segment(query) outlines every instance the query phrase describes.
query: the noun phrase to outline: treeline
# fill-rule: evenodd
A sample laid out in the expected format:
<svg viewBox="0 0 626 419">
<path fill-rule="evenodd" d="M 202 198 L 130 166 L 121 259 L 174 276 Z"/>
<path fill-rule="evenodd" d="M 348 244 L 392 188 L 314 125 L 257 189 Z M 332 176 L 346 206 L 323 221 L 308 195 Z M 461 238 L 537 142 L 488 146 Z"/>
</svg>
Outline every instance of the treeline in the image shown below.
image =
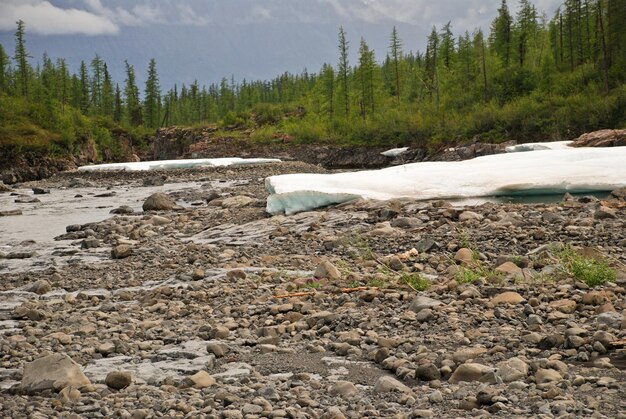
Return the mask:
<svg viewBox="0 0 626 419">
<path fill-rule="evenodd" d="M 151 59 L 145 87 L 137 87 L 134 67 L 126 61 L 126 78 L 121 84 L 112 80 L 105 62 L 97 55 L 88 63 L 82 62 L 78 74 L 71 74 L 64 59 L 51 60 L 46 54 L 36 68 L 30 67 L 22 22 L 18 22 L 14 57 L 10 58 L 0 44 L 0 109 L 10 98 L 22 100 L 33 121 L 59 135 L 57 143 L 71 149 L 73 139 L 82 134 L 78 128 L 92 121 L 90 130 L 109 142 L 106 132 L 117 126 L 152 130 L 165 125 L 186 125 L 210 123 L 255 128 L 253 139 L 268 141 L 287 133 L 298 141 L 378 144 L 420 142 L 431 145 L 438 141 L 455 142 L 474 138 L 483 141 L 562 139 L 598 128 L 624 126 L 626 119 L 626 0 L 566 0 L 551 19 L 540 15 L 529 0 L 521 0 L 518 10 L 512 12 L 503 0 L 487 34 L 482 29 L 455 35 L 450 22 L 440 28 L 433 27 L 428 37 L 425 51 L 407 51 L 405 40 L 401 40 L 395 28 L 391 32 L 388 50 L 378 57 L 363 38 L 358 45 L 358 62 L 349 62 L 351 46 L 342 27 L 338 32 L 338 64 L 324 64 L 319 73 L 283 74 L 269 81 L 240 81 L 222 79 L 220 83 L 202 87 L 197 82 L 163 91 L 160 87 L 156 61 Z"/>
</svg>

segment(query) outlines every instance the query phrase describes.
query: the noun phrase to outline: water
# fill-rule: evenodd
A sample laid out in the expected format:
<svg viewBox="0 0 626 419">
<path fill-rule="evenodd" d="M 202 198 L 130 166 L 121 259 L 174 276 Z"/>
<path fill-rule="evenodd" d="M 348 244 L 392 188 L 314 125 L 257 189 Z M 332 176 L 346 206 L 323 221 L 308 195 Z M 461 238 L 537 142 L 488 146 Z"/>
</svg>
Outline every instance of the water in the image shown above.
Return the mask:
<svg viewBox="0 0 626 419">
<path fill-rule="evenodd" d="M 553 204 L 565 201 L 564 200 L 564 194 L 561 193 L 553 194 L 520 195 L 498 196 L 479 197 L 458 199 L 451 199 L 450 202 L 456 205 L 477 206 L 488 202 L 490 203 L 509 204 L 536 204 L 540 203 L 547 204 Z M 611 193 L 607 191 L 605 192 L 577 193 L 570 194 L 575 198 L 579 198 L 587 196 L 591 196 L 600 199 L 607 199 Z"/>
<path fill-rule="evenodd" d="M 28 270 L 69 261 L 68 256 L 53 257 L 52 252 L 70 254 L 78 251 L 86 257 L 93 257 L 97 259 L 104 257 L 104 248 L 84 250 L 70 241 L 55 241 L 54 238 L 66 232 L 66 226 L 73 224 L 83 224 L 101 221 L 114 216 L 110 211 L 115 208 L 125 205 L 130 206 L 141 216 L 143 203 L 148 196 L 156 192 L 170 192 L 188 189 L 200 189 L 200 184 L 195 182 L 166 184 L 162 186 L 148 187 L 121 186 L 110 189 L 91 187 L 64 189 L 52 189 L 50 194 L 36 195 L 29 189 L 18 189 L 14 192 L 39 199 L 40 203 L 14 203 L 18 196 L 6 193 L 0 195 L 0 208 L 4 210 L 19 209 L 23 215 L 0 217 L 0 252 L 5 253 L 20 251 L 36 251 L 36 256 L 26 259 L 0 259 L 0 272 Z M 95 196 L 115 191 L 113 196 L 101 197 Z M 189 204 L 179 202 L 180 205 L 186 206 Z"/>
</svg>

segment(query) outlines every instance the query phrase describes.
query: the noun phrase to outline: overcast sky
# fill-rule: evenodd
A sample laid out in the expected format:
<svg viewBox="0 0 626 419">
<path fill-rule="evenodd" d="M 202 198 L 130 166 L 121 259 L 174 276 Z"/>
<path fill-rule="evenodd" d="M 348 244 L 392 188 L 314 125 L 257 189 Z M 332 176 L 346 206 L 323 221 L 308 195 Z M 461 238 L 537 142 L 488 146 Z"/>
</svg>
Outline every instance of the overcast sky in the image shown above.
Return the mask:
<svg viewBox="0 0 626 419">
<path fill-rule="evenodd" d="M 19 18 L 26 22 L 29 52 L 38 60 L 44 50 L 54 57 L 66 57 L 74 67 L 81 59 L 90 60 L 96 52 L 108 61 L 114 72 L 121 70 L 124 58 L 136 65 L 140 74 L 150 57 L 157 59 L 163 84 L 186 82 L 196 79 L 205 84 L 233 74 L 237 78 L 270 78 L 283 71 L 299 72 L 306 67 L 316 72 L 323 62 L 336 62 L 337 29 L 341 24 L 347 30 L 353 57 L 363 36 L 375 50 L 379 59 L 384 58 L 392 26 L 396 25 L 406 50 L 423 49 L 426 36 L 434 25 L 440 27 L 450 20 L 455 34 L 481 27 L 487 31 L 499 7 L 500 0 L 136 0 L 0 0 L 0 43 L 12 54 L 15 23 Z M 551 17 L 563 0 L 533 0 L 538 9 Z M 516 13 L 518 2 L 509 0 L 511 12 Z"/>
</svg>

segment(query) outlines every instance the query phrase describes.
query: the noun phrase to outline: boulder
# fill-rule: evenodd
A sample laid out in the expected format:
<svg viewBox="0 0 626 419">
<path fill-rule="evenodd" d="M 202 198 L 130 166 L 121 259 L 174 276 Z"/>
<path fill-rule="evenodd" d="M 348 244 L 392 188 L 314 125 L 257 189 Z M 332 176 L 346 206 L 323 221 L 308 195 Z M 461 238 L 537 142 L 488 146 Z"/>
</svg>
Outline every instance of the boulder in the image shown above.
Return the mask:
<svg viewBox="0 0 626 419">
<path fill-rule="evenodd" d="M 332 263 L 328 261 L 324 261 L 317 267 L 314 273 L 314 277 L 320 279 L 324 279 L 337 280 L 341 279 L 341 273 Z"/>
<path fill-rule="evenodd" d="M 505 292 L 497 295 L 490 300 L 493 305 L 506 304 L 512 304 L 514 305 L 526 301 L 519 293 L 510 291 L 509 292 Z"/>
<path fill-rule="evenodd" d="M 117 390 L 121 390 L 129 386 L 132 382 L 132 375 L 128 372 L 116 371 L 108 373 L 105 379 L 105 384 L 110 388 Z"/>
<path fill-rule="evenodd" d="M 396 379 L 390 376 L 381 376 L 376 382 L 373 389 L 374 393 L 387 393 L 397 391 L 405 393 L 410 393 L 411 389 Z"/>
<path fill-rule="evenodd" d="M 458 366 L 448 381 L 453 384 L 463 381 L 469 382 L 474 381 L 478 381 L 484 376 L 494 370 L 490 367 L 484 365 L 476 363 L 465 363 Z"/>
<path fill-rule="evenodd" d="M 144 211 L 150 211 L 169 210 L 178 209 L 180 208 L 170 196 L 164 193 L 154 193 L 147 198 L 142 207 Z"/>
<path fill-rule="evenodd" d="M 59 391 L 64 388 L 70 386 L 79 389 L 92 384 L 84 374 L 80 366 L 65 354 L 53 354 L 35 360 L 26 364 L 24 368 L 21 384 L 21 389 L 25 392 L 30 394 L 50 390 Z"/>
</svg>

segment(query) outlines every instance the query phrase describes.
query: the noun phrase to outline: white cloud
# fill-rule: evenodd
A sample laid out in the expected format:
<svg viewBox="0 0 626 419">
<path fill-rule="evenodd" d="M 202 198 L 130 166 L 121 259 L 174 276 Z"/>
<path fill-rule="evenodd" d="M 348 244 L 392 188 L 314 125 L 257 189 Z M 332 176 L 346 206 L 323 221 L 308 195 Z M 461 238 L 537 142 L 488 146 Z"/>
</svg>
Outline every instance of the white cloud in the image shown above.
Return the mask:
<svg viewBox="0 0 626 419">
<path fill-rule="evenodd" d="M 47 1 L 27 0 L 3 0 L 0 4 L 0 30 L 15 30 L 17 20 L 23 20 L 27 27 L 28 32 L 45 35 L 74 34 L 94 35 L 115 34 L 119 32 L 119 26 L 106 17 L 83 10 L 73 8 L 65 9 L 57 7 Z"/>
</svg>

